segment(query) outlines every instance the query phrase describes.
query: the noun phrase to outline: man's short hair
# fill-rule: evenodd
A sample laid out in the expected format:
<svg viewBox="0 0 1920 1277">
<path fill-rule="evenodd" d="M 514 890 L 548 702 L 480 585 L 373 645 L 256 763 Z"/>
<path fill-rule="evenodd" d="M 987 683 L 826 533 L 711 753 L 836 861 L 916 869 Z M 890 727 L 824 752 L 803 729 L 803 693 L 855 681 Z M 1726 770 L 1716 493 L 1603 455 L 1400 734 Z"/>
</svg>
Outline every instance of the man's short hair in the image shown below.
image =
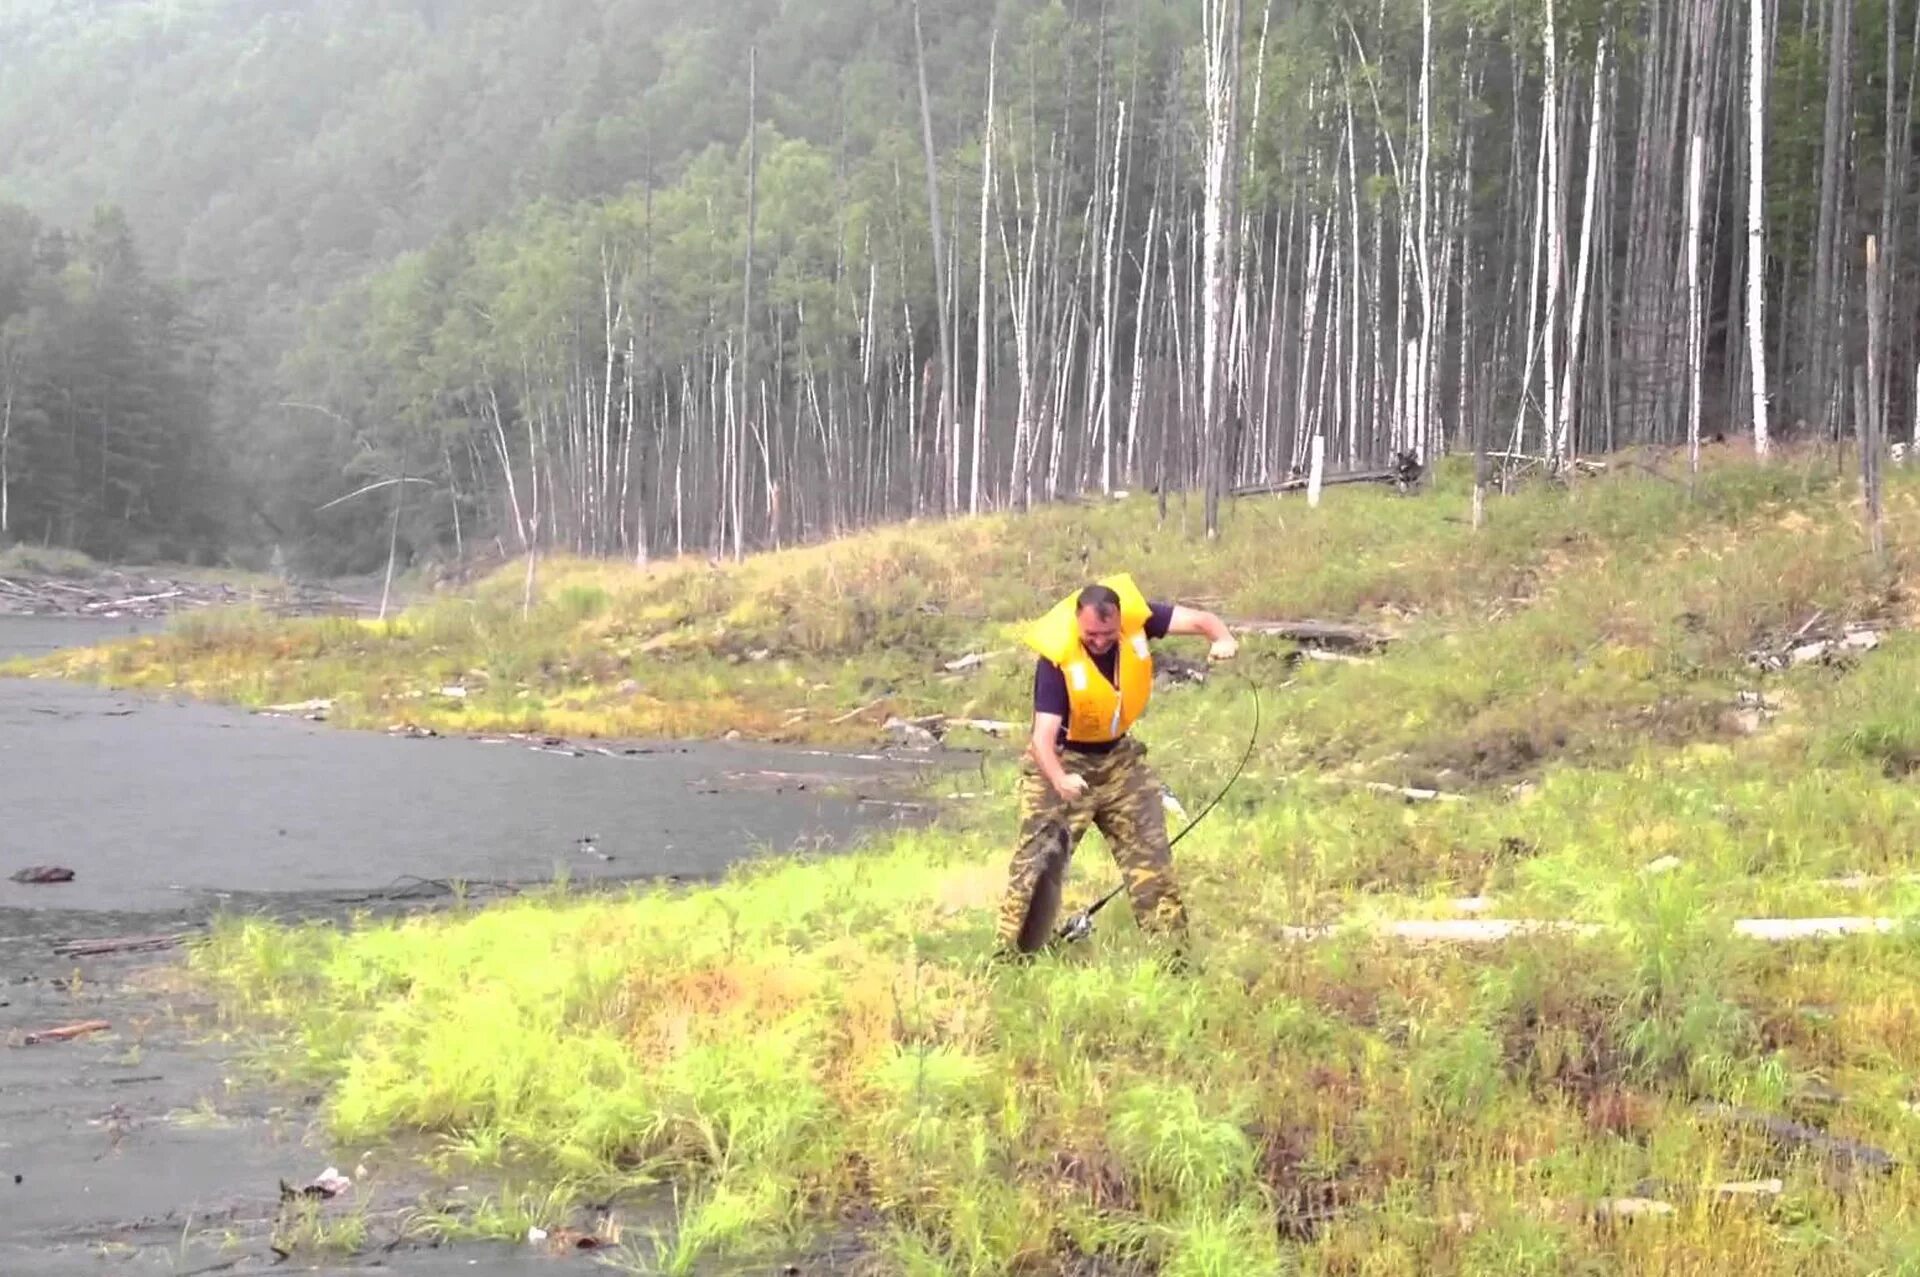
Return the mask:
<svg viewBox="0 0 1920 1277">
<path fill-rule="evenodd" d="M 1095 584 L 1084 587 L 1078 595 L 1076 610 L 1093 609 L 1102 619 L 1118 611 L 1121 605 L 1120 597 L 1114 589 L 1105 585 Z"/>
</svg>

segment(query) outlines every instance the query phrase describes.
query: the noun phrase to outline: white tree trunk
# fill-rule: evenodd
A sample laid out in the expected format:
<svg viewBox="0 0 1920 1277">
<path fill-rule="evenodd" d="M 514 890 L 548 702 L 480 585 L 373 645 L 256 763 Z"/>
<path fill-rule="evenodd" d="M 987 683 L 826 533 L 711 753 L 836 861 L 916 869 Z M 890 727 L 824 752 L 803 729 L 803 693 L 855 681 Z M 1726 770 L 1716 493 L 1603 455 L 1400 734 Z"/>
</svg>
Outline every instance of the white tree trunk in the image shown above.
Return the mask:
<svg viewBox="0 0 1920 1277">
<path fill-rule="evenodd" d="M 989 211 L 992 203 L 995 79 L 997 52 L 997 31 L 990 45 L 989 71 L 982 169 L 977 316 L 977 348 L 974 422 L 970 481 L 969 512 L 976 515 L 980 513 L 982 469 L 987 412 L 989 311 L 988 306 Z"/>
<path fill-rule="evenodd" d="M 1415 248 L 1421 311 L 1420 326 L 1411 409 L 1414 454 L 1424 463 L 1427 459 L 1432 417 L 1430 403 L 1432 377 L 1434 330 L 1434 299 L 1430 227 L 1431 81 L 1432 59 L 1432 0 L 1422 0 L 1422 45 L 1419 112 L 1421 137 L 1418 170 L 1418 228 Z"/>
<path fill-rule="evenodd" d="M 1555 362 L 1556 336 L 1563 255 L 1560 176 L 1558 54 L 1554 11 L 1556 0 L 1545 0 L 1545 62 L 1543 135 L 1546 148 L 1547 192 L 1545 209 L 1547 253 L 1546 300 L 1542 330 L 1544 383 L 1543 420 L 1554 410 L 1558 372 Z M 1550 453 L 1556 461 L 1563 459 L 1558 438 L 1550 438 Z"/>
<path fill-rule="evenodd" d="M 941 389 L 935 398 L 938 405 L 931 437 L 937 441 L 947 437 L 947 421 L 955 409 L 953 389 L 955 382 L 948 302 L 947 261 L 939 198 L 937 165 L 932 133 L 930 99 L 927 84 L 919 2 L 914 0 L 912 12 L 921 115 L 922 133 L 934 274 L 936 286 L 937 328 L 940 345 Z M 949 458 L 948 510 L 958 505 L 958 458 Z"/>
<path fill-rule="evenodd" d="M 1228 384 L 1232 289 L 1236 273 L 1232 230 L 1236 219 L 1238 161 L 1237 140 L 1242 0 L 1203 0 L 1208 138 L 1205 168 L 1204 301 L 1202 388 L 1202 466 L 1206 511 L 1206 531 L 1210 537 L 1218 534 L 1218 506 L 1223 479 L 1223 453 L 1230 388 Z"/>
<path fill-rule="evenodd" d="M 1603 96 L 1608 54 L 1608 36 L 1603 32 L 1598 45 L 1591 100 L 1582 215 L 1581 235 L 1567 349 L 1565 374 L 1562 379 L 1553 454 L 1564 459 L 1572 456 L 1574 405 L 1580 365 L 1587 304 L 1587 293 L 1593 250 L 1597 180 L 1600 167 L 1604 109 Z"/>
<path fill-rule="evenodd" d="M 1751 369 L 1753 436 L 1756 455 L 1764 459 L 1770 452 L 1764 310 L 1765 243 L 1764 236 L 1765 0 L 1749 0 L 1749 19 L 1747 104 L 1749 175 L 1747 221 L 1747 331 Z"/>
<path fill-rule="evenodd" d="M 1700 284 L 1700 232 L 1704 178 L 1704 139 L 1697 132 L 1692 138 L 1690 147 L 1687 210 L 1688 318 L 1687 341 L 1688 387 L 1688 425 L 1690 473 L 1698 474 L 1701 427 L 1702 323 L 1702 300 Z"/>
<path fill-rule="evenodd" d="M 1127 123 L 1127 103 L 1124 98 L 1119 101 L 1102 260 L 1103 282 L 1102 315 L 1098 330 L 1096 358 L 1100 372 L 1097 427 L 1101 450 L 1101 491 L 1109 495 L 1113 489 L 1114 461 L 1113 389 L 1114 377 L 1114 344 L 1118 329 L 1115 292 L 1117 271 L 1122 155 Z"/>
</svg>

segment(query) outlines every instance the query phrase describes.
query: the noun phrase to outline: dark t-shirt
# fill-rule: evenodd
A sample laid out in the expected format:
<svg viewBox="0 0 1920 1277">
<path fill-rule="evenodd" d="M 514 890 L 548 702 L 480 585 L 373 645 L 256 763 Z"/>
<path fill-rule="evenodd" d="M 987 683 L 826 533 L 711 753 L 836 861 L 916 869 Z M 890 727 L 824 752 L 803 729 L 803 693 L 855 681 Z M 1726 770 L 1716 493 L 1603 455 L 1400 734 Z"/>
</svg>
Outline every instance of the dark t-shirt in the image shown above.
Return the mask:
<svg viewBox="0 0 1920 1277">
<path fill-rule="evenodd" d="M 1057 742 L 1059 746 L 1081 752 L 1102 753 L 1112 748 L 1112 743 L 1068 742 L 1065 721 L 1069 715 L 1070 703 L 1066 678 L 1059 665 L 1041 656 L 1037 659 L 1034 684 L 1034 713 L 1039 714 L 1058 714 L 1063 720 Z M 1170 627 L 1173 603 L 1149 602 L 1150 612 L 1144 628 L 1148 640 L 1158 640 L 1165 637 Z M 1092 656 L 1093 664 L 1110 684 L 1115 682 L 1119 647 L 1117 642 L 1106 654 Z"/>
</svg>

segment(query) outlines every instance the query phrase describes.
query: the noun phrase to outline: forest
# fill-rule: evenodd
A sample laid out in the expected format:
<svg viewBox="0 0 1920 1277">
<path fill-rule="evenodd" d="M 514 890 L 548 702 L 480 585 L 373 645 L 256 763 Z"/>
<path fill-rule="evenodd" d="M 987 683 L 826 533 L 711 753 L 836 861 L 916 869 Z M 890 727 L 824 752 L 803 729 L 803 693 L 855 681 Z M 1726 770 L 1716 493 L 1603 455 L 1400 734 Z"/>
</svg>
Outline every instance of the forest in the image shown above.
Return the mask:
<svg viewBox="0 0 1920 1277">
<path fill-rule="evenodd" d="M 124 554 L 265 558 L 274 547 L 308 573 L 439 563 L 548 549 L 629 558 L 738 555 L 891 521 L 1137 489 L 1200 498 L 1211 531 L 1231 490 L 1297 473 L 1321 438 L 1330 471 L 1478 450 L 1567 460 L 1641 443 L 1685 448 L 1701 438 L 1910 440 L 1920 419 L 1914 120 L 1920 7 L 1891 0 L 1562 0 L 1514 5 L 1474 0 L 999 0 L 535 1 L 523 4 L 7 0 L 0 4 L 0 197 L 32 210 L 0 218 L 0 322 L 5 325 L 0 537 Z"/>
</svg>

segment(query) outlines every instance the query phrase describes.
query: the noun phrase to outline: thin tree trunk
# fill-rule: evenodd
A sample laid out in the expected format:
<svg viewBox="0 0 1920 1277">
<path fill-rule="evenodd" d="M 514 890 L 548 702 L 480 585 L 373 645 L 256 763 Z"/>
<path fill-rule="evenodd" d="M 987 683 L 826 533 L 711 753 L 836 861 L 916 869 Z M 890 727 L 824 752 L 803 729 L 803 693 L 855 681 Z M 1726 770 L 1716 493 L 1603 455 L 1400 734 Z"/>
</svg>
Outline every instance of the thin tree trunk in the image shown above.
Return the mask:
<svg viewBox="0 0 1920 1277">
<path fill-rule="evenodd" d="M 1687 235 L 1688 309 L 1687 350 L 1688 380 L 1688 431 L 1690 480 L 1698 476 L 1701 428 L 1701 378 L 1704 340 L 1702 300 L 1700 281 L 1700 231 L 1704 178 L 1704 139 L 1696 132 L 1691 139 L 1688 170 Z"/>
<path fill-rule="evenodd" d="M 1764 460 L 1770 453 L 1767 373 L 1765 351 L 1764 284 L 1766 260 L 1764 232 L 1765 16 L 1765 0 L 1749 0 L 1747 100 L 1748 104 L 1747 294 L 1746 317 L 1752 399 L 1752 429 L 1756 456 Z"/>
<path fill-rule="evenodd" d="M 946 273 L 947 253 L 941 218 L 936 155 L 933 139 L 919 0 L 913 0 L 912 10 L 926 180 L 936 292 L 937 327 L 940 346 L 941 388 L 933 433 L 936 440 L 948 437 L 947 422 L 955 407 L 954 347 L 949 315 Z M 952 511 L 958 508 L 958 469 L 956 464 L 950 467 L 951 481 L 948 487 L 947 510 Z"/>
<path fill-rule="evenodd" d="M 1852 0 L 1833 0 L 1833 24 L 1828 34 L 1828 75 L 1813 294 L 1807 337 L 1812 369 L 1808 392 L 1815 397 L 1811 415 L 1834 438 L 1840 425 L 1834 413 L 1837 402 L 1836 318 L 1834 314 L 1835 260 L 1840 229 L 1841 203 L 1840 186 L 1844 176 L 1851 53 L 1849 35 Z"/>
<path fill-rule="evenodd" d="M 1590 265 L 1594 255 L 1596 192 L 1600 166 L 1604 111 L 1603 98 L 1608 52 L 1608 37 L 1603 33 L 1598 44 L 1591 97 L 1580 241 L 1565 367 L 1558 408 L 1554 455 L 1566 459 L 1574 455 L 1574 408 L 1583 352 L 1583 339 Z"/>
<path fill-rule="evenodd" d="M 757 207 L 757 46 L 749 46 L 747 216 L 739 376 L 738 413 L 733 419 L 729 450 L 732 460 L 733 552 L 736 563 L 744 558 L 743 503 L 746 416 L 749 412 L 749 381 L 752 364 L 752 332 L 753 273 Z"/>
<path fill-rule="evenodd" d="M 1563 243 L 1559 117 L 1558 46 L 1554 11 L 1558 0 L 1544 0 L 1545 80 L 1543 90 L 1544 121 L 1543 132 L 1547 169 L 1547 195 L 1543 213 L 1546 223 L 1547 263 L 1545 313 L 1542 327 L 1544 395 L 1542 407 L 1543 433 L 1548 434 L 1548 450 L 1556 463 L 1565 459 L 1559 448 L 1560 440 L 1546 424 L 1556 404 L 1556 335 L 1559 319 L 1559 300 L 1564 248 Z"/>
<path fill-rule="evenodd" d="M 1237 215 L 1239 77 L 1242 0 L 1205 0 L 1204 15 L 1208 124 L 1205 239 L 1206 277 L 1202 400 L 1203 430 L 1201 459 L 1207 536 L 1217 537 L 1227 423 L 1231 289 L 1235 274 L 1233 230 Z"/>
<path fill-rule="evenodd" d="M 990 45 L 989 73 L 983 148 L 978 277 L 976 378 L 969 503 L 969 511 L 977 516 L 981 509 L 981 481 L 987 413 L 989 313 L 988 279 L 989 239 L 989 214 L 992 204 L 995 79 L 997 56 L 997 30 Z"/>
</svg>

